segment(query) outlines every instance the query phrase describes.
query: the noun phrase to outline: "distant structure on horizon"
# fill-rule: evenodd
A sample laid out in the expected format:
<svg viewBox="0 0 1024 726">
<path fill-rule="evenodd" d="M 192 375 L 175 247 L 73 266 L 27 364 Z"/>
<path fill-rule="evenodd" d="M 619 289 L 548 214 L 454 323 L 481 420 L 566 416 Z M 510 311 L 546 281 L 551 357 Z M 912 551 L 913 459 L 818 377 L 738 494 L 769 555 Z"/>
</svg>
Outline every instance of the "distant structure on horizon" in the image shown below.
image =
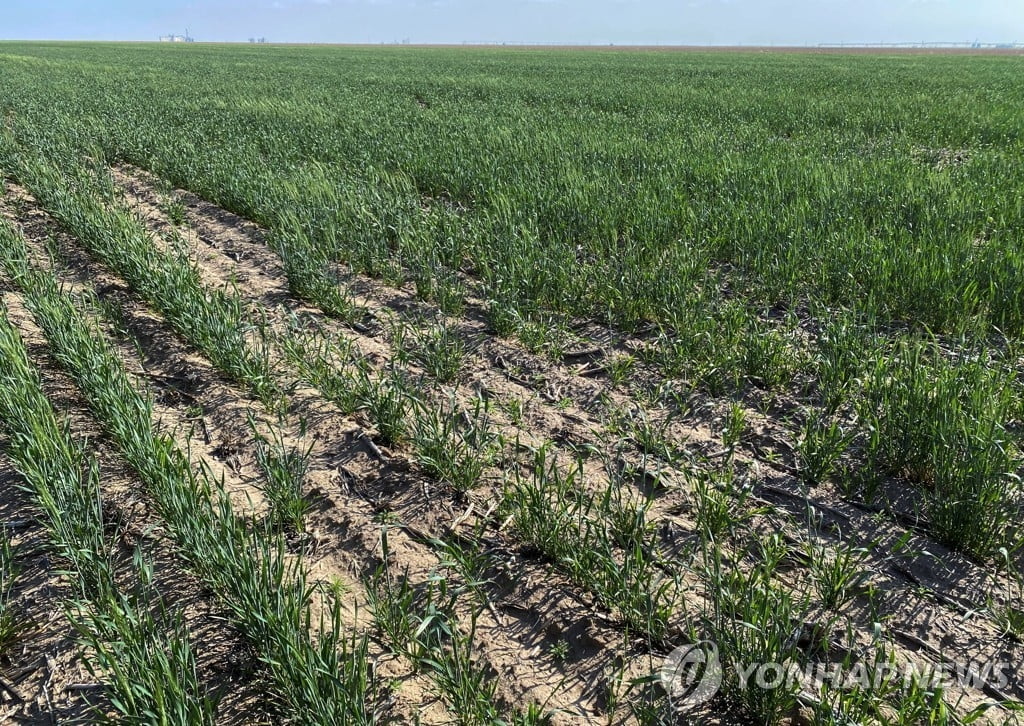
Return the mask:
<svg viewBox="0 0 1024 726">
<path fill-rule="evenodd" d="M 255 38 L 251 37 L 247 40 L 251 44 L 267 44 L 268 40 L 264 37 Z"/>
<path fill-rule="evenodd" d="M 987 49 L 1008 50 L 1013 49 L 1024 49 L 1024 43 L 1016 42 L 988 43 L 976 41 L 972 42 L 914 42 L 848 43 L 824 43 L 817 46 L 825 48 L 929 48 L 942 49 L 946 48 Z"/>
<path fill-rule="evenodd" d="M 158 37 L 160 42 L 183 43 L 192 43 L 196 41 L 189 34 L 187 28 L 184 35 L 172 34 Z"/>
</svg>

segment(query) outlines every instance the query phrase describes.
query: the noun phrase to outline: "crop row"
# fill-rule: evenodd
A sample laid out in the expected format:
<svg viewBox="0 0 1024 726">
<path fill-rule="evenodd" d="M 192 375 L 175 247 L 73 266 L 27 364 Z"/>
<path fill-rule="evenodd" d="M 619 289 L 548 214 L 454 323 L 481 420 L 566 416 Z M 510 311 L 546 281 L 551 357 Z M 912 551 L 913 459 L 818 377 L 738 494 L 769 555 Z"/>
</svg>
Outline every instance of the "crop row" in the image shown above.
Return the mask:
<svg viewBox="0 0 1024 726">
<path fill-rule="evenodd" d="M 237 518 L 227 497 L 214 478 L 204 470 L 197 471 L 171 438 L 154 430 L 152 403 L 137 387 L 100 331 L 88 322 L 75 301 L 60 291 L 52 276 L 29 266 L 24 244 L 8 226 L 0 234 L 7 269 L 26 294 L 26 302 L 49 341 L 55 358 L 76 381 L 91 409 L 139 477 L 188 567 L 216 594 L 231 619 L 258 652 L 279 700 L 289 716 L 305 723 L 356 723 L 374 720 L 364 641 L 351 640 L 342 625 L 340 605 L 328 603 L 325 620 L 311 621 L 311 604 L 316 592 L 307 581 L 300 559 L 289 557 L 283 538 L 259 523 Z M 94 545 L 84 549 L 102 558 L 104 550 Z M 99 497 L 90 498 L 93 507 L 99 503 Z"/>
<path fill-rule="evenodd" d="M 838 150 L 856 157 L 834 172 L 803 166 L 826 136 L 792 134 L 797 113 L 780 111 L 767 100 L 753 106 L 789 131 L 767 146 L 748 125 L 716 145 L 721 159 L 696 158 L 683 181 L 658 167 L 648 183 L 638 172 L 617 203 L 614 180 L 602 172 L 561 176 L 555 140 L 580 127 L 544 117 L 558 132 L 507 168 L 506 145 L 489 157 L 484 143 L 462 168 L 451 168 L 459 138 L 495 139 L 462 111 L 443 120 L 465 127 L 435 144 L 410 145 L 438 121 L 431 93 L 390 118 L 389 143 L 360 147 L 310 104 L 290 98 L 205 114 L 152 106 L 181 125 L 171 135 L 102 77 L 91 77 L 96 100 L 69 93 L 70 103 L 120 112 L 101 119 L 48 121 L 38 114 L 45 94 L 26 91 L 2 141 L 4 161 L 83 242 L 224 371 L 274 405 L 282 390 L 269 362 L 275 353 L 345 411 L 367 410 L 386 444 L 411 450 L 424 469 L 463 493 L 475 489 L 503 446 L 481 417 L 446 402 L 410 372 L 410 364 L 438 382 L 458 381 L 467 350 L 450 327 L 391 330 L 392 362 L 383 370 L 345 344 L 292 334 L 262 342 L 239 296 L 206 287 L 183 258 L 157 250 L 136 221 L 119 209 L 104 164 L 125 157 L 266 223 L 293 292 L 356 326 L 363 315 L 339 284 L 347 266 L 414 289 L 453 316 L 480 299 L 492 331 L 537 340 L 554 338 L 573 314 L 647 332 L 649 359 L 666 375 L 692 378 L 713 392 L 736 391 L 747 380 L 801 402 L 789 427 L 805 494 L 828 482 L 846 499 L 897 508 L 908 493 L 923 530 L 982 561 L 1012 558 L 1020 543 L 1018 332 L 1017 253 L 1005 243 L 1017 214 L 1007 197 L 988 204 L 989 220 L 976 215 L 983 176 L 1006 150 L 975 151 L 976 162 L 942 166 L 906 146 L 943 144 L 915 125 L 907 135 L 874 127 L 870 111 L 830 126 L 842 135 Z M 673 620 L 682 565 L 667 558 L 643 507 L 616 498 L 631 485 L 609 474 L 605 492 L 576 473 L 584 464 L 549 466 L 542 461 L 513 475 L 501 498 L 514 531 L 651 642 L 680 632 Z M 785 548 L 779 540 L 724 542 L 738 527 L 747 490 L 727 470 L 692 480 L 701 539 L 697 575 L 708 592 L 706 615 L 689 626 L 715 636 L 735 664 L 770 656 L 793 657 L 792 622 L 808 616 L 811 600 L 841 607 L 857 595 L 860 568 L 856 551 L 811 549 L 811 581 L 777 585 Z M 268 441 L 259 450 L 270 480 L 277 479 L 279 522 L 301 523 L 298 462 Z M 820 718 L 890 719 L 868 692 L 818 705 Z M 429 662 L 422 649 L 459 630 L 428 609 L 449 594 L 428 592 L 419 624 L 443 622 L 447 632 L 424 626 L 422 644 L 393 639 L 414 661 Z M 793 710 L 796 694 L 750 694 L 734 679 L 729 687 L 749 711 L 767 719 Z M 942 713 L 941 693 L 912 694 L 898 712 L 908 722 Z M 581 146 L 608 161 L 621 150 L 584 134 Z M 505 89 L 477 100 L 493 122 L 497 100 L 515 107 Z M 730 451 L 743 435 L 741 407 L 723 442 Z M 882 149 L 858 135 L 870 128 L 896 144 Z M 296 129 L 307 129 L 316 161 L 295 140 Z M 992 115 L 974 127 L 980 139 L 1001 123 Z M 94 155 L 98 174 L 81 170 L 82 150 Z M 683 186 L 687 193 L 659 203 L 660 193 Z M 249 114 L 268 123 L 244 135 Z M 584 94 L 582 117 L 593 111 L 597 98 Z M 945 214 L 958 214 L 961 226 L 947 231 Z M 911 329 L 923 323 L 943 332 L 942 337 Z M 650 441 L 648 448 L 672 453 L 668 442 Z M 363 171 L 352 159 L 385 164 Z M 376 130 L 359 126 L 355 139 Z M 562 97 L 547 87 L 540 98 Z"/>
<path fill-rule="evenodd" d="M 542 453 L 533 476 L 518 476 L 505 494 L 505 510 L 522 540 L 545 555 L 619 615 L 630 628 L 656 640 L 665 634 L 679 577 L 649 574 L 665 567 L 665 561 L 649 553 L 658 546 L 643 511 L 619 500 L 633 485 L 609 472 L 608 485 L 596 498 L 585 494 L 581 473 L 546 462 Z M 864 584 L 863 552 L 840 543 L 834 547 L 806 544 L 810 578 L 793 594 L 773 582 L 778 563 L 770 564 L 773 551 L 787 550 L 781 541 L 765 551 L 770 563 L 756 566 L 752 576 L 725 578 L 720 565 L 700 571 L 708 593 L 718 593 L 705 617 L 686 626 L 715 634 L 721 642 L 729 642 L 727 625 L 738 617 L 776 634 L 775 651 L 756 652 L 752 642 L 741 640 L 731 657 L 739 664 L 759 655 L 790 659 L 801 655 L 787 643 L 792 622 L 808 617 L 812 603 L 824 603 L 827 609 L 841 609 L 857 597 Z M 279 341 L 300 373 L 347 412 L 368 405 L 366 380 L 372 364 L 357 354 L 350 340 L 322 338 L 316 331 L 300 335 L 294 330 Z M 723 544 L 721 536 L 740 515 L 731 513 L 730 499 L 744 494 L 726 479 L 697 483 L 700 504 L 697 517 L 708 536 L 702 557 L 711 558 Z M 878 710 L 880 703 L 901 698 L 894 689 L 869 693 L 829 694 L 830 701 L 816 704 L 822 718 L 841 718 L 843 713 L 859 713 L 858 718 L 891 718 Z M 838 427 L 809 419 L 798 447 L 802 474 L 811 485 L 818 481 L 813 474 L 828 459 L 828 441 Z M 431 369 L 421 356 L 430 350 L 418 344 L 431 333 L 397 327 L 390 336 L 397 362 L 413 357 Z M 921 692 L 902 699 L 897 717 L 912 723 L 924 714 L 944 709 L 941 693 Z M 795 694 L 782 691 L 775 701 L 747 706 L 769 718 L 792 707 Z M 413 422 L 420 419 L 414 384 L 394 369 L 389 377 L 411 398 Z M 745 602 L 747 588 L 764 589 L 764 599 Z M 883 646 L 877 646 L 870 657 L 884 659 L 895 657 Z M 398 586 L 398 600 L 407 602 L 414 613 L 412 594 Z M 733 448 L 744 424 L 740 419 L 726 446 Z M 939 356 L 928 362 L 936 371 L 950 370 Z M 394 435 L 393 444 L 402 444 L 397 428 L 383 427 Z M 968 371 L 968 360 L 955 369 Z M 397 415 L 392 420 L 399 425 L 405 418 Z M 790 603 L 783 609 L 774 607 L 781 602 Z M 402 394 L 388 398 L 401 402 Z M 962 395 L 951 389 L 950 398 Z M 413 451 L 420 450 L 413 437 Z"/>
<path fill-rule="evenodd" d="M 723 155 L 730 165 L 700 156 L 703 166 L 660 183 L 687 193 L 673 198 L 679 209 L 659 216 L 649 206 L 660 198 L 643 178 L 644 195 L 612 203 L 609 184 L 629 167 L 589 177 L 560 168 L 543 154 L 493 166 L 509 149 L 503 132 L 494 158 L 469 156 L 463 166 L 440 165 L 452 175 L 448 186 L 408 148 L 400 169 L 379 143 L 368 144 L 370 170 L 355 171 L 352 139 L 309 126 L 306 105 L 269 101 L 252 111 L 268 122 L 258 133 L 241 132 L 244 114 L 213 113 L 181 120 L 186 133 L 169 134 L 150 114 L 182 117 L 156 100 L 144 109 L 110 89 L 111 77 L 91 77 L 97 91 L 92 101 L 111 112 L 94 127 L 34 119 L 44 97 L 27 93 L 6 139 L 59 152 L 60 161 L 43 174 L 78 165 L 76 154 L 91 153 L 96 160 L 131 159 L 268 225 L 270 245 L 281 255 L 292 290 L 345 319 L 360 315 L 338 285 L 340 262 L 397 284 L 411 280 L 421 295 L 457 312 L 470 296 L 482 302 L 494 331 L 549 339 L 569 315 L 586 315 L 628 328 L 646 321 L 654 325 L 649 357 L 666 374 L 727 392 L 750 380 L 769 390 L 787 390 L 813 376 L 812 393 L 830 409 L 851 398 L 848 411 L 913 405 L 913 401 L 864 391 L 865 366 L 831 372 L 826 367 L 864 340 L 880 339 L 879 366 L 920 389 L 971 357 L 991 357 L 990 399 L 961 406 L 963 392 L 941 396 L 935 408 L 964 434 L 947 447 L 948 431 L 934 429 L 913 411 L 871 411 L 879 419 L 905 421 L 917 429 L 942 487 L 921 489 L 913 471 L 878 454 L 878 426 L 859 427 L 848 417 L 822 425 L 858 429 L 849 457 L 885 474 L 902 475 L 917 496 L 940 492 L 929 508 L 941 539 L 982 558 L 1017 540 L 1002 524 L 979 538 L 965 534 L 979 521 L 1006 522 L 1016 500 L 1017 444 L 1009 426 L 1019 383 L 998 370 L 1013 367 L 1019 252 L 1006 244 L 1005 230 L 1013 227 L 1016 210 L 1001 194 L 985 220 L 967 208 L 989 184 L 992 158 L 942 166 L 942 153 L 924 151 L 924 130 L 875 147 L 857 137 L 858 125 L 839 124 L 849 146 L 834 173 L 808 166 L 807 149 L 823 142 L 811 132 L 800 142 L 755 145 L 757 125 L 739 124 L 743 154 Z M 260 353 L 246 350 L 240 314 L 227 294 L 216 324 L 198 321 L 198 310 L 164 311 L 180 330 L 192 327 L 200 348 L 260 390 L 269 376 Z M 420 134 L 426 113 L 391 108 L 388 114 L 417 130 L 388 137 L 400 147 Z M 135 286 L 161 279 L 161 264 L 147 264 L 145 276 L 121 271 Z M 499 110 L 508 88 L 485 94 L 484 110 L 506 123 Z M 298 129 L 308 129 L 320 152 L 313 161 L 294 139 Z M 422 146 L 424 157 L 433 157 L 469 131 L 455 127 L 452 139 Z M 964 336 L 940 339 L 904 329 L 908 323 Z M 956 467 L 964 455 L 989 469 L 979 478 Z M 196 287 L 177 264 L 167 287 Z M 817 431 L 804 437 L 811 460 L 822 457 Z M 695 203 L 697 179 L 704 179 L 714 198 Z M 950 346 L 956 350 L 951 363 L 927 352 Z M 877 487 L 843 481 L 844 490 L 873 493 Z M 992 347 L 1000 332 L 1010 338 L 1009 354 Z M 788 128 L 792 118 L 758 106 Z M 491 180 L 486 169 L 505 170 L 510 178 Z M 995 79 L 1003 70 L 995 65 L 977 70 Z M 655 100 L 652 108 L 664 122 L 663 100 Z M 943 221 L 956 212 L 962 223 L 951 228 Z M 722 210 L 724 229 L 713 223 L 715 210 Z M 593 159 L 568 157 L 590 170 Z M 909 364 L 915 356 L 932 360 L 922 367 Z M 953 512 L 939 511 L 937 501 L 950 502 Z M 541 87 L 559 102 L 565 101 L 552 87 Z M 25 175 L 37 161 L 27 151 Z M 612 140 L 616 135 L 602 122 L 598 128 Z M 846 336 L 838 319 L 859 332 Z M 809 460 L 811 479 L 823 467 Z M 609 227 L 605 212 L 623 219 Z M 971 497 L 984 502 L 972 515 Z M 776 196 L 778 213 L 766 214 Z"/>
<path fill-rule="evenodd" d="M 285 545 L 287 534 L 304 528 L 304 513 L 308 505 L 302 488 L 307 454 L 287 447 L 283 438 L 256 433 L 256 458 L 264 474 L 264 490 L 272 513 L 267 521 L 247 523 L 232 516 L 227 498 L 208 471 L 191 472 L 188 459 L 176 449 L 171 439 L 151 429 L 153 414 L 150 401 L 138 394 L 103 337 L 80 316 L 75 317 L 76 304 L 100 315 L 100 305 L 87 294 L 74 300 L 60 293 L 52 276 L 32 268 L 23 242 L 12 233 L 4 238 L 8 272 L 23 287 L 41 324 L 50 336 L 59 335 L 65 346 L 58 346 L 58 360 L 72 371 L 101 421 L 120 444 L 124 454 L 150 488 L 158 510 L 190 566 L 205 583 L 221 595 L 240 629 L 253 640 L 279 686 L 281 700 L 304 720 L 343 718 L 349 723 L 374 717 L 364 693 L 339 693 L 342 688 L 359 688 L 359 672 L 366 678 L 366 641 L 354 641 L 350 649 L 342 638 L 339 603 L 332 602 L 329 622 L 309 622 L 308 610 L 315 586 L 306 584 L 300 561 L 289 559 Z M 449 674 L 438 686 L 453 697 L 470 695 L 492 722 L 498 719 L 492 684 L 489 692 L 465 684 L 460 679 L 484 679 L 487 673 L 468 661 L 454 671 L 442 670 L 442 664 L 464 651 L 444 649 L 436 642 L 423 668 L 438 676 Z M 226 563 L 243 551 L 256 553 L 231 566 Z M 536 721 L 542 716 L 536 709 L 521 716 Z M 456 642 L 467 648 L 472 642 L 472 634 Z M 440 438 L 434 441 L 436 451 L 446 451 Z M 456 628 L 456 617 L 451 611 L 449 628 Z M 101 361 L 101 372 L 94 369 L 95 359 Z M 143 234 L 136 220 L 131 229 Z M 175 258 L 182 267 L 188 264 L 183 258 Z M 132 249 L 124 247 L 119 254 L 130 254 Z M 444 428 L 434 436 L 447 436 Z M 48 310 L 56 305 L 59 315 Z"/>
<path fill-rule="evenodd" d="M 369 409 L 384 431 L 388 431 L 386 413 L 389 405 L 398 407 L 394 418 L 396 443 L 410 439 L 423 468 L 455 487 L 466 492 L 475 485 L 484 465 L 479 453 L 489 448 L 492 436 L 484 429 L 476 433 L 463 431 L 458 409 L 438 410 L 422 400 L 411 380 L 403 376 L 373 380 L 366 364 L 351 367 L 356 377 L 348 381 L 352 389 L 343 397 Z M 115 374 L 113 383 L 78 381 L 95 395 L 105 395 L 103 400 L 90 399 L 101 418 L 124 447 L 128 461 L 138 468 L 144 481 L 158 480 L 163 475 L 144 462 L 152 461 L 162 439 L 150 442 L 151 430 L 143 427 L 153 414 L 132 390 L 122 371 Z M 301 460 L 291 458 L 281 447 L 265 440 L 258 450 L 268 478 L 280 495 L 269 497 L 280 514 L 301 512 L 303 501 L 295 486 L 301 479 Z M 17 280 L 27 287 L 48 285 L 50 303 L 62 306 L 62 315 L 72 315 L 73 302 L 58 295 L 51 279 L 30 270 L 24 249 L 12 239 L 8 239 L 8 267 Z M 189 495 L 201 502 L 211 496 L 202 481 L 188 480 L 186 460 L 165 453 L 156 458 L 170 460 L 178 486 L 198 488 L 200 496 Z M 167 521 L 186 521 L 193 515 L 180 511 L 179 494 L 173 482 L 153 485 L 170 490 L 157 499 L 158 505 L 173 507 L 161 513 Z M 318 357 L 302 349 L 299 336 L 286 337 L 284 348 L 292 351 L 292 361 L 316 364 Z M 322 361 L 319 368 L 332 374 L 334 383 L 321 379 L 311 381 L 338 395 L 343 375 Z M 625 585 L 634 589 L 633 598 L 645 599 L 645 577 L 642 573 L 637 577 L 627 575 Z M 616 559 L 609 543 L 601 556 L 608 576 L 615 577 Z M 211 513 L 198 509 L 198 529 L 212 528 Z M 224 571 L 223 558 L 215 559 L 216 565 L 202 564 L 190 558 L 191 567 Z M 272 538 L 257 549 L 268 560 L 273 552 Z M 620 592 L 607 592 L 608 607 L 617 608 Z M 99 339 L 80 331 L 77 347 Z M 287 518 L 289 525 L 301 527 L 301 515 L 279 518 L 277 525 Z M 80 351 L 76 357 L 60 361 L 74 370 L 77 358 L 85 354 Z M 191 540 L 191 530 L 175 535 L 180 542 Z M 102 354 L 108 365 L 116 366 L 108 351 Z M 192 557 L 208 557 L 203 549 Z M 130 254 L 130 248 L 121 248 L 120 254 Z M 586 584 L 587 580 L 580 571 L 579 579 Z M 253 534 L 252 548 L 259 535 Z M 147 432 L 138 441 L 140 430 Z"/>
<path fill-rule="evenodd" d="M 26 347 L 3 310 L 0 316 L 0 419 L 9 436 L 7 452 L 34 498 L 49 533 L 50 543 L 68 570 L 76 595 L 63 606 L 90 651 L 89 666 L 104 679 L 111 705 L 127 723 L 212 723 L 213 703 L 197 676 L 195 657 L 181 613 L 168 607 L 153 588 L 151 567 L 141 550 L 130 563 L 119 563 L 105 528 L 98 461 L 70 436 L 67 424 L 60 421 L 43 391 L 39 375 L 28 358 Z M 17 637 L 11 612 L 4 612 L 5 641 Z M 10 570 L 10 552 L 5 542 L 2 565 Z M 123 586 L 125 567 L 130 576 L 130 587 Z M 10 587 L 9 572 L 4 572 L 5 587 Z"/>
</svg>

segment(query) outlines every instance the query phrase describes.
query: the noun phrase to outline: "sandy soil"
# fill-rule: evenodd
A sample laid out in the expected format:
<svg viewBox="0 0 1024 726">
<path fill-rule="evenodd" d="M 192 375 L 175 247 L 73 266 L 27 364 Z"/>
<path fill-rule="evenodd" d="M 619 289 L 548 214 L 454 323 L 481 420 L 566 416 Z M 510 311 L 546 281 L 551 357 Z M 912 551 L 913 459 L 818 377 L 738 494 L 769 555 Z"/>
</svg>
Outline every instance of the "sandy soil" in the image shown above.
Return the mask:
<svg viewBox="0 0 1024 726">
<path fill-rule="evenodd" d="M 608 715 L 609 683 L 617 672 L 637 676 L 656 669 L 671 646 L 686 642 L 681 612 L 669 642 L 653 648 L 628 637 L 616 615 L 527 549 L 494 514 L 507 476 L 527 461 L 521 449 L 508 447 L 471 492 L 463 493 L 427 475 L 408 446 L 388 446 L 365 414 L 345 415 L 312 388 L 297 383 L 289 411 L 281 420 L 267 413 L 248 393 L 225 379 L 136 298 L 127 286 L 83 253 L 76 240 L 64 236 L 24 192 L 8 184 L 8 213 L 16 216 L 33 248 L 41 251 L 48 236 L 55 233 L 62 253 L 62 277 L 72 289 L 92 286 L 120 318 L 117 327 L 108 325 L 128 369 L 155 391 L 160 424 L 222 475 L 240 511 L 264 511 L 248 416 L 263 433 L 278 428 L 290 444 L 311 447 L 309 536 L 294 539 L 315 577 L 344 582 L 351 627 L 372 632 L 364 580 L 382 563 L 381 526 L 387 520 L 391 567 L 420 583 L 443 563 L 434 540 L 458 538 L 490 555 L 489 607 L 481 611 L 475 632 L 479 657 L 495 675 L 503 701 L 520 707 L 533 700 L 558 711 L 555 723 L 631 720 L 627 710 Z M 366 314 L 365 324 L 349 326 L 290 296 L 282 267 L 257 226 L 180 189 L 171 193 L 185 205 L 185 224 L 177 229 L 164 214 L 164 192 L 142 171 L 123 167 L 112 171 L 118 186 L 160 246 L 180 235 L 204 280 L 213 287 L 234 286 L 271 331 L 283 333 L 297 317 L 311 336 L 345 338 L 381 371 L 396 357 L 395 320 L 426 320 L 455 329 L 473 348 L 453 383 L 427 386 L 426 393 L 437 406 L 453 401 L 465 411 L 482 398 L 492 403 L 488 424 L 507 441 L 536 446 L 548 440 L 558 461 L 569 462 L 584 445 L 603 453 L 587 460 L 584 487 L 596 492 L 607 486 L 609 461 L 627 498 L 652 497 L 650 515 L 666 551 L 682 553 L 694 533 L 692 469 L 724 460 L 720 431 L 733 402 L 685 392 L 686 411 L 677 411 L 651 392 L 674 384 L 639 364 L 626 382 L 612 383 L 607 360 L 648 344 L 581 321 L 567 354 L 555 360 L 488 334 L 480 301 L 472 300 L 457 319 L 418 299 L 411 285 L 396 290 L 364 277 L 349 276 L 348 287 Z M 844 499 L 828 485 L 803 492 L 797 483 L 788 419 L 800 409 L 797 398 L 768 400 L 751 391 L 741 402 L 748 426 L 732 457 L 739 477 L 751 487 L 749 524 L 757 533 L 780 533 L 797 550 L 810 540 L 829 549 L 841 543 L 874 544 L 866 562 L 875 604 L 860 596 L 843 611 L 841 621 L 855 635 L 846 647 L 867 646 L 875 623 L 881 622 L 898 658 L 914 662 L 973 659 L 1022 663 L 1024 648 L 1001 634 L 990 615 L 989 603 L 1016 602 L 1008 583 L 992 571 L 941 547 L 916 528 L 912 500 L 889 516 Z M 441 724 L 451 718 L 430 680 L 390 653 L 379 637 L 372 652 L 380 674 L 396 681 L 390 710 L 399 719 Z M 648 453 L 611 422 L 624 416 L 666 423 L 666 438 L 680 454 L 673 463 Z M 65 684 L 81 680 L 65 629 L 57 623 L 24 662 L 38 661 L 47 648 L 64 648 L 54 667 Z M 1024 696 L 1024 676 L 1016 668 L 1006 689 L 966 689 L 960 707 Z M 699 610 L 704 597 L 699 580 L 680 562 L 689 608 Z M 224 723 L 255 723 L 242 705 L 224 715 Z M 38 674 L 18 687 L 23 694 L 36 694 L 47 677 Z M 133 501 L 124 509 L 146 523 L 145 502 Z M 808 504 L 821 516 L 816 533 L 805 527 Z M 283 380 L 294 380 L 280 351 L 273 354 Z M 34 589 L 59 598 L 58 577 Z M 81 708 L 81 695 L 73 692 L 64 708 Z M 17 325 L 32 334 L 31 319 L 17 314 Z M 42 354 L 36 360 L 52 376 L 60 376 Z M 110 484 L 114 501 L 132 488 Z M 197 607 L 197 634 L 210 612 Z M 468 617 L 473 602 L 461 602 L 459 614 Z M 796 588 L 801 576 L 785 575 Z M 744 553 L 730 552 L 736 564 Z"/>
</svg>

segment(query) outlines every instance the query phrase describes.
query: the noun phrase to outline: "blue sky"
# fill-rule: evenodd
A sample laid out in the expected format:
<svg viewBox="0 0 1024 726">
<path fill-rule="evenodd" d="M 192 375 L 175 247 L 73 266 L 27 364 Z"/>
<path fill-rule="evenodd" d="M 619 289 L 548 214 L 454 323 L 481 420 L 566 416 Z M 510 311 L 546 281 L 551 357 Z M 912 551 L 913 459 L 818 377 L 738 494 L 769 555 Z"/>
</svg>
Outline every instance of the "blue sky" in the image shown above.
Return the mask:
<svg viewBox="0 0 1024 726">
<path fill-rule="evenodd" d="M 0 39 L 152 40 L 164 33 L 189 31 L 199 41 L 242 41 L 254 35 L 278 42 L 389 42 L 407 39 L 414 43 L 509 42 L 679 44 L 814 44 L 825 42 L 981 41 L 1024 41 L 1024 0 L 134 0 L 0 0 Z"/>
</svg>

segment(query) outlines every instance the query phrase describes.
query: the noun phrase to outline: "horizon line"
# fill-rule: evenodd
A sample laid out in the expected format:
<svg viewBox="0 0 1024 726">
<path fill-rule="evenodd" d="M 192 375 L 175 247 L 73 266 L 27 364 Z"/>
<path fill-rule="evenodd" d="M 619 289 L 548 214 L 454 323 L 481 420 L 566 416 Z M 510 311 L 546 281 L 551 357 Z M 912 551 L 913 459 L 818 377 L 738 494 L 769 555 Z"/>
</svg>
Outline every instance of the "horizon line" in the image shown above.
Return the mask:
<svg viewBox="0 0 1024 726">
<path fill-rule="evenodd" d="M 477 48 L 568 49 L 617 49 L 740 50 L 815 50 L 828 51 L 851 50 L 878 50 L 1006 52 L 1019 51 L 1024 52 L 1024 42 L 917 41 L 907 42 L 824 42 L 799 44 L 783 43 L 708 43 L 619 42 L 503 41 L 459 41 L 413 42 L 406 40 L 329 42 L 307 41 L 274 41 L 263 38 L 261 43 L 251 39 L 227 40 L 197 40 L 191 37 L 187 42 L 162 40 L 165 36 L 159 36 L 155 39 L 78 39 L 56 38 L 0 38 L 0 43 L 38 42 L 55 43 L 80 43 L 178 45 L 258 45 L 314 47 L 379 47 L 402 48 L 446 48 L 469 47 Z"/>
</svg>

